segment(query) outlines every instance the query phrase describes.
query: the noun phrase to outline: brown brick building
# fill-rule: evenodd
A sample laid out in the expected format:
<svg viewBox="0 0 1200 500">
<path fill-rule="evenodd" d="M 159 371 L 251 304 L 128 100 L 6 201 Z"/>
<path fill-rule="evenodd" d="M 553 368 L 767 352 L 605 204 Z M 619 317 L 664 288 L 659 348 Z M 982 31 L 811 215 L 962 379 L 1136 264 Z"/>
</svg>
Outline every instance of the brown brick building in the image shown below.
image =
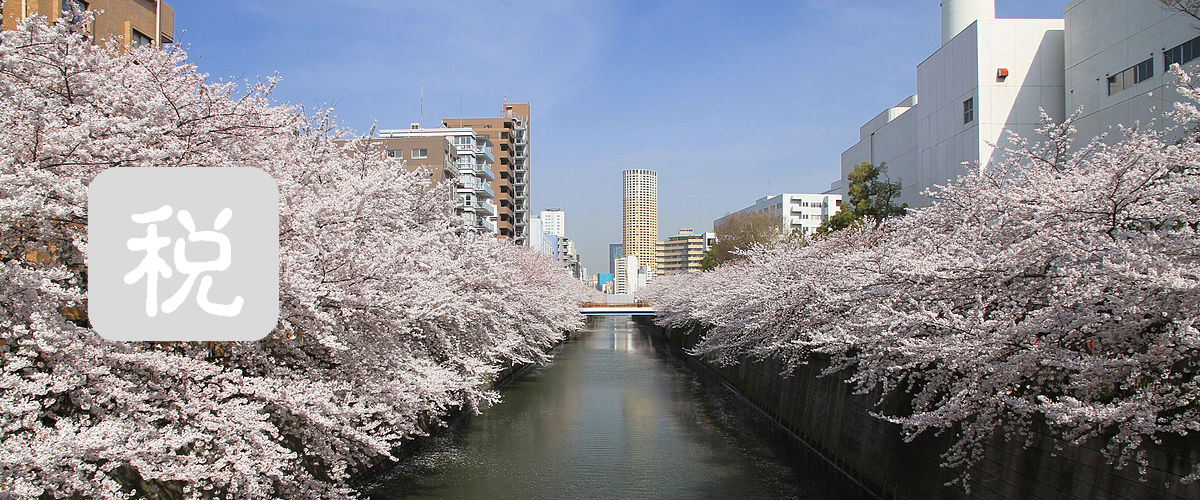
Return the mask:
<svg viewBox="0 0 1200 500">
<path fill-rule="evenodd" d="M 529 136 L 530 104 L 507 104 L 503 105 L 501 118 L 449 118 L 442 121 L 445 127 L 469 127 L 479 133 L 487 136 L 494 145 L 493 181 L 492 186 L 498 211 L 497 217 L 498 235 L 502 238 L 510 238 L 519 244 L 526 244 L 531 206 L 530 201 Z"/>
<path fill-rule="evenodd" d="M 165 43 L 174 43 L 173 8 L 165 2 L 152 0 L 6 0 L 3 5 L 2 16 L 2 27 L 7 30 L 14 29 L 18 20 L 29 15 L 42 15 L 53 21 L 60 18 L 74 6 L 84 10 L 98 11 L 94 22 L 88 26 L 88 31 L 97 42 L 115 38 L 126 46 L 137 45 L 147 45 L 160 46 Z"/>
</svg>

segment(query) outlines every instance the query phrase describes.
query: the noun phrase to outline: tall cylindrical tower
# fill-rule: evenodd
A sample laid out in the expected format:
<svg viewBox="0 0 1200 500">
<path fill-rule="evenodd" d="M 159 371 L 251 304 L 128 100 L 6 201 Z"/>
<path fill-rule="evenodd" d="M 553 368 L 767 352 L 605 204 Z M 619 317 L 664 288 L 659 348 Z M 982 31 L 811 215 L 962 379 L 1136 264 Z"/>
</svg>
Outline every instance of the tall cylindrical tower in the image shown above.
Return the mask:
<svg viewBox="0 0 1200 500">
<path fill-rule="evenodd" d="M 656 270 L 656 250 L 658 222 L 657 213 L 657 176 L 655 171 L 634 169 L 623 171 L 623 255 L 636 255 L 640 266 L 649 266 Z"/>
<path fill-rule="evenodd" d="M 943 45 L 975 21 L 982 19 L 995 19 L 995 0 L 943 0 L 941 4 L 942 14 L 942 41 Z"/>
</svg>

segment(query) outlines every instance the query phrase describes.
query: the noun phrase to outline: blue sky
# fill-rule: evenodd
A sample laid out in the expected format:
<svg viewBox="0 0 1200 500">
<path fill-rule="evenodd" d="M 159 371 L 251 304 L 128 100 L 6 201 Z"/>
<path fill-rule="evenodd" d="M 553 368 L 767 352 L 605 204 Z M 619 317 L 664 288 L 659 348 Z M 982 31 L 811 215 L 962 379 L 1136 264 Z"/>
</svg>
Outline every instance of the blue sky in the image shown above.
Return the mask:
<svg viewBox="0 0 1200 500">
<path fill-rule="evenodd" d="M 774 192 L 822 192 L 837 178 L 841 151 L 857 142 L 858 126 L 915 91 L 915 66 L 940 45 L 940 9 L 936 0 L 804 0 L 791 2 L 711 1 L 420 1 L 361 0 L 336 7 L 315 0 L 222 2 L 174 0 L 176 39 L 188 47 L 191 59 L 213 78 L 255 79 L 276 74 L 283 78 L 275 96 L 282 103 L 335 107 L 347 127 L 364 132 L 376 123 L 383 128 L 401 128 L 421 118 L 420 87 L 424 87 L 423 124 L 438 127 L 442 118 L 498 116 L 502 101 L 531 103 L 531 193 L 533 209 L 560 208 L 567 212 L 567 235 L 576 241 L 588 272 L 608 272 L 607 244 L 621 241 L 621 171 L 630 168 L 656 169 L 659 177 L 660 238 L 683 226 L 709 230 L 714 219 Z M 1061 19 L 1066 0 L 997 0 L 997 17 Z"/>
</svg>

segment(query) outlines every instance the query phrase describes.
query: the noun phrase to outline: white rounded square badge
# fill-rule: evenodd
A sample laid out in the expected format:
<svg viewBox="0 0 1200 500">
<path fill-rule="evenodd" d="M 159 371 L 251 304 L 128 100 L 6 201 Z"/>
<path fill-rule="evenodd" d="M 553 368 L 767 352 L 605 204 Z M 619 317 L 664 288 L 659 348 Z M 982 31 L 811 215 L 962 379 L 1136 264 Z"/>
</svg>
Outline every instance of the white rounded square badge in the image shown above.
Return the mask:
<svg viewBox="0 0 1200 500">
<path fill-rule="evenodd" d="M 278 320 L 279 303 L 278 188 L 269 174 L 257 168 L 115 168 L 102 171 L 88 188 L 88 316 L 93 327 L 103 338 L 119 341 L 257 341 L 274 329 Z"/>
</svg>

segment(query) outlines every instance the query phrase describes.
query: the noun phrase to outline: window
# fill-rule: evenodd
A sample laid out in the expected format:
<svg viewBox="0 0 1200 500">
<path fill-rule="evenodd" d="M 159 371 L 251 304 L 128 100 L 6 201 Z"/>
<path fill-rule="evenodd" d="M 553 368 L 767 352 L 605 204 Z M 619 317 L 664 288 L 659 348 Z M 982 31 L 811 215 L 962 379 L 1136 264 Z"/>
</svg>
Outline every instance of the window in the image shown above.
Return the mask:
<svg viewBox="0 0 1200 500">
<path fill-rule="evenodd" d="M 1171 64 L 1177 63 L 1182 65 L 1195 59 L 1200 56 L 1200 36 L 1168 50 L 1164 51 L 1164 68 L 1169 68 Z"/>
<path fill-rule="evenodd" d="M 974 120 L 974 109 L 973 98 L 969 98 L 963 102 L 963 123 L 968 124 Z"/>
<path fill-rule="evenodd" d="M 1108 86 L 1108 95 L 1113 95 L 1124 90 L 1132 87 L 1136 84 L 1142 81 L 1150 78 L 1154 75 L 1153 62 L 1153 58 L 1150 58 L 1119 73 L 1109 76 L 1107 80 Z"/>
<path fill-rule="evenodd" d="M 385 151 L 388 158 L 403 158 L 403 150 L 397 150 L 394 149 Z"/>
<path fill-rule="evenodd" d="M 418 149 L 412 149 L 411 154 L 411 158 L 416 159 L 422 159 L 427 158 L 427 149 L 423 148 Z"/>
<path fill-rule="evenodd" d="M 81 0 L 61 0 L 61 13 L 62 17 L 69 22 L 74 23 L 82 21 L 82 12 L 88 10 L 88 3 Z M 72 15 L 73 9 L 77 10 L 81 13 L 77 15 Z"/>
<path fill-rule="evenodd" d="M 153 46 L 153 40 L 148 36 L 135 29 L 131 29 L 131 46 L 141 47 L 146 46 Z"/>
</svg>

